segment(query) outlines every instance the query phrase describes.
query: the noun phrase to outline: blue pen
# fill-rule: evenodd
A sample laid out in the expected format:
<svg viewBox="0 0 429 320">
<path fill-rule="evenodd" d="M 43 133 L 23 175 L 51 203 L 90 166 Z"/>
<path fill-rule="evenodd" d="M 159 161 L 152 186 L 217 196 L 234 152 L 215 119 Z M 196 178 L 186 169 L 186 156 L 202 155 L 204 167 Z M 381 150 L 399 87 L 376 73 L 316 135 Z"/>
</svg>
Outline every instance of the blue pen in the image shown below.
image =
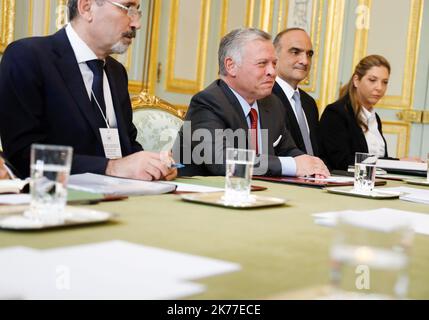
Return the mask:
<svg viewBox="0 0 429 320">
<path fill-rule="evenodd" d="M 171 168 L 181 169 L 185 167 L 186 166 L 180 163 L 173 163 L 172 165 L 171 163 Z"/>
</svg>

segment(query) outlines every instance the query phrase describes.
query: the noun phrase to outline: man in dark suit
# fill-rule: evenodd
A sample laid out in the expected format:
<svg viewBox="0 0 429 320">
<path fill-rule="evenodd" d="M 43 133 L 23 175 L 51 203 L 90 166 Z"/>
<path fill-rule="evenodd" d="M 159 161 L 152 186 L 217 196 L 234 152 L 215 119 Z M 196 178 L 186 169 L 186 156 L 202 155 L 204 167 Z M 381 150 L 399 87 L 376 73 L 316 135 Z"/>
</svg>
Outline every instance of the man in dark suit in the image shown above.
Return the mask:
<svg viewBox="0 0 429 320">
<path fill-rule="evenodd" d="M 305 30 L 298 28 L 290 28 L 279 33 L 274 40 L 274 44 L 278 58 L 276 83 L 273 88 L 273 93 L 281 100 L 286 111 L 286 117 L 288 128 L 298 148 L 304 152 L 311 155 L 320 156 L 321 152 L 318 141 L 319 137 L 319 115 L 317 106 L 315 100 L 308 94 L 304 91 L 298 88 L 298 84 L 307 77 L 310 71 L 313 52 L 311 40 Z"/>
<path fill-rule="evenodd" d="M 121 1 L 68 0 L 70 24 L 53 35 L 46 37 L 35 37 L 17 41 L 9 45 L 2 59 L 0 67 L 0 95 L 2 100 L 0 106 L 0 131 L 5 155 L 16 168 L 21 177 L 28 176 L 31 144 L 36 143 L 65 145 L 72 146 L 74 150 L 72 173 L 81 173 L 88 172 L 148 180 L 174 178 L 177 173 L 175 169 L 169 169 L 170 158 L 162 159 L 160 154 L 141 151 L 142 147 L 136 141 L 136 129 L 132 123 L 132 114 L 126 70 L 121 64 L 108 55 L 115 53 L 125 53 L 140 26 L 141 13 L 139 9 L 139 0 Z"/>
<path fill-rule="evenodd" d="M 285 175 L 294 176 L 315 175 L 328 176 L 329 172 L 320 159 L 306 155 L 297 148 L 284 124 L 285 114 L 280 101 L 271 92 L 276 75 L 275 68 L 277 60 L 270 35 L 258 29 L 238 29 L 231 32 L 221 40 L 219 51 L 220 78 L 192 98 L 188 112 L 174 149 L 174 156 L 179 157 L 178 152 L 181 151 L 180 158 L 185 164 L 191 164 L 180 174 L 187 175 L 225 175 L 225 151 L 227 147 L 256 149 L 257 163 L 254 174 L 263 175 Z"/>
</svg>

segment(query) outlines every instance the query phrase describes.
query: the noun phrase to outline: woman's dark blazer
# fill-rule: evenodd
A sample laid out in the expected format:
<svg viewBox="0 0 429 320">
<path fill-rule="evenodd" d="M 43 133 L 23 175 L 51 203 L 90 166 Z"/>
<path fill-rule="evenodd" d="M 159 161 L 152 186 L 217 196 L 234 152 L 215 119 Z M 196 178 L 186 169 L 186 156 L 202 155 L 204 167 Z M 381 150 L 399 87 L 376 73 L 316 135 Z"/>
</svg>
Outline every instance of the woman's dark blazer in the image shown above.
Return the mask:
<svg viewBox="0 0 429 320">
<path fill-rule="evenodd" d="M 324 158 L 325 162 L 331 170 L 347 170 L 349 165 L 354 165 L 355 152 L 368 152 L 368 146 L 362 129 L 357 123 L 351 103 L 348 94 L 346 96 L 327 106 L 322 115 L 320 122 L 320 135 Z M 384 157 L 388 157 L 387 150 L 387 145 L 382 132 L 382 125 L 379 116 L 376 114 L 378 129 L 381 134 L 386 145 Z"/>
</svg>

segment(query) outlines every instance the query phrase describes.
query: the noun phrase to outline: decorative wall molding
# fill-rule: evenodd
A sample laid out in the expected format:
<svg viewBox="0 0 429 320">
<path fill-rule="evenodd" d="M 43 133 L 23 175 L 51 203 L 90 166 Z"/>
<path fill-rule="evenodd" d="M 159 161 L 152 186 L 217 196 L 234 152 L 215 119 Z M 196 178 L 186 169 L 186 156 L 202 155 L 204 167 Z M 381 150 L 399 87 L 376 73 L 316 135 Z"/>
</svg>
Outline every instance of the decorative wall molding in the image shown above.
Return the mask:
<svg viewBox="0 0 429 320">
<path fill-rule="evenodd" d="M 324 41 L 325 45 L 322 74 L 321 88 L 319 109 L 321 114 L 326 106 L 336 100 L 337 96 L 339 71 L 340 55 L 344 22 L 345 0 L 329 0 L 328 5 L 326 23 L 326 28 Z"/>
<path fill-rule="evenodd" d="M 0 53 L 3 53 L 9 43 L 11 43 L 14 39 L 14 34 L 15 12 L 15 0 L 0 0 L 0 5 L 1 9 L 0 14 L 1 14 L 0 19 Z"/>
<path fill-rule="evenodd" d="M 413 109 L 413 101 L 418 55 L 420 44 L 420 38 L 423 12 L 424 0 L 409 0 L 410 12 L 408 19 L 408 24 L 407 41 L 405 63 L 403 74 L 402 90 L 401 95 L 385 96 L 377 106 L 378 108 L 393 109 Z M 372 0 L 359 0 L 359 6 L 357 10 L 357 14 L 363 17 L 358 16 L 357 25 L 360 20 L 368 19 L 362 23 L 361 27 L 356 30 L 354 55 L 353 64 L 353 68 L 361 59 L 367 55 L 368 35 L 370 31 L 369 27 L 370 21 L 369 22 L 372 6 Z M 369 11 L 365 12 L 365 6 Z M 360 7 L 362 11 L 359 12 Z"/>
<path fill-rule="evenodd" d="M 172 0 L 170 17 L 169 40 L 167 67 L 167 73 L 166 90 L 172 92 L 187 94 L 193 94 L 203 89 L 204 84 L 207 56 L 208 31 L 210 18 L 211 0 L 202 0 L 200 16 L 199 31 L 199 37 L 196 67 L 197 65 L 197 72 L 196 79 L 183 79 L 175 77 L 176 51 L 179 12 L 179 0 Z"/>
<path fill-rule="evenodd" d="M 396 156 L 399 157 L 404 157 L 408 155 L 409 149 L 410 134 L 411 124 L 409 123 L 393 121 L 383 121 L 383 131 L 384 135 L 388 134 L 392 134 L 397 135 Z M 389 154 L 393 154 L 391 150 L 389 150 Z"/>
<path fill-rule="evenodd" d="M 273 18 L 274 0 L 261 0 L 260 7 L 259 28 L 269 33 L 271 33 L 272 28 Z"/>
</svg>

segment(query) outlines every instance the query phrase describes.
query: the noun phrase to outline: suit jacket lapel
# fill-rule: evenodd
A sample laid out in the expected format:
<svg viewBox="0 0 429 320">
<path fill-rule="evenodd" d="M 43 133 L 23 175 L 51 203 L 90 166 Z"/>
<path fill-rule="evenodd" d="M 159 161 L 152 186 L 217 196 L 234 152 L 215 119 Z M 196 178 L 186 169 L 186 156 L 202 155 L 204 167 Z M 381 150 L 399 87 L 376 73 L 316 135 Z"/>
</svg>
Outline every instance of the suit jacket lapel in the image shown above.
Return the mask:
<svg viewBox="0 0 429 320">
<path fill-rule="evenodd" d="M 94 133 L 101 144 L 101 137 L 99 132 L 99 128 L 95 112 L 93 108 L 89 97 L 88 96 L 83 79 L 72 48 L 66 34 L 65 29 L 62 29 L 52 36 L 55 43 L 53 51 L 54 50 L 58 58 L 54 62 L 56 65 L 61 76 L 62 76 L 67 87 L 70 92 L 70 96 L 74 99 L 83 117 L 87 120 L 94 132 Z"/>
<path fill-rule="evenodd" d="M 290 128 L 288 128 L 293 134 L 294 136 L 298 137 L 299 141 L 296 141 L 297 145 L 302 145 L 304 144 L 299 126 L 294 112 L 288 98 L 287 97 L 283 90 L 277 82 L 276 81 L 273 88 L 273 92 L 279 97 L 286 109 L 286 113 L 287 121 L 289 124 Z"/>
<path fill-rule="evenodd" d="M 277 119 L 273 119 L 273 117 L 270 117 L 270 106 L 266 103 L 267 102 L 263 99 L 257 101 L 258 104 L 259 116 L 260 121 L 261 129 L 265 129 L 268 130 L 268 154 L 274 154 L 274 149 L 273 145 L 274 139 L 276 139 L 279 137 L 273 137 L 272 134 L 272 130 L 269 129 L 275 127 L 272 121 Z"/>
<path fill-rule="evenodd" d="M 309 101 L 307 97 L 306 98 L 306 94 L 303 90 L 299 89 L 300 91 L 302 107 L 306 117 L 310 133 L 310 139 L 311 141 L 314 154 L 317 155 L 319 154 L 319 145 L 318 138 L 319 140 L 318 134 L 319 122 L 318 115 L 313 108 L 313 102 Z M 301 144 L 304 144 L 303 140 Z"/>
<path fill-rule="evenodd" d="M 237 98 L 228 86 L 223 80 L 218 80 L 219 82 L 219 86 L 223 92 L 229 104 L 231 105 L 234 112 L 239 115 L 239 127 L 243 129 L 248 130 L 248 124 L 246 119 L 247 115 L 245 115 L 241 106 Z"/>
<path fill-rule="evenodd" d="M 355 119 L 355 117 L 353 109 L 350 102 L 348 102 L 346 106 L 347 111 L 349 116 L 351 125 L 355 129 L 353 129 L 355 137 L 354 138 L 359 146 L 359 150 L 363 150 L 359 152 L 368 152 L 368 146 L 363 131 Z"/>
</svg>

